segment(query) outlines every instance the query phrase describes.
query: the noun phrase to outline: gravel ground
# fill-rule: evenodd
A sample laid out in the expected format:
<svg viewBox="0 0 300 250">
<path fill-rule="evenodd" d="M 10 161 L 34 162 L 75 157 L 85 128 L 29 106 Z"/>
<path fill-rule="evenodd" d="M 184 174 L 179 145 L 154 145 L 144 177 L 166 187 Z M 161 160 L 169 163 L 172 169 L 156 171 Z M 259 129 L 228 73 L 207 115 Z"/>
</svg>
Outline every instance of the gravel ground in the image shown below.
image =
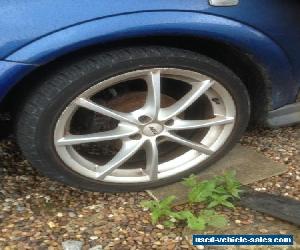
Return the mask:
<svg viewBox="0 0 300 250">
<path fill-rule="evenodd" d="M 276 129 L 261 129 L 252 131 L 247 133 L 242 140 L 242 144 L 253 148 L 265 155 L 267 157 L 277 162 L 288 165 L 289 171 L 281 175 L 261 181 L 252 185 L 257 191 L 266 191 L 275 194 L 287 196 L 295 199 L 300 200 L 300 126 L 298 126 Z"/>
<path fill-rule="evenodd" d="M 49 180 L 33 170 L 20 154 L 13 138 L 9 138 L 1 141 L 0 146 L 0 169 L 3 173 L 0 185 L 0 249 L 61 249 L 63 241 L 72 240 L 82 241 L 84 250 L 99 245 L 106 249 L 192 249 L 185 237 L 186 233 L 183 226 L 171 229 L 167 229 L 162 226 L 151 226 L 149 212 L 142 210 L 139 204 L 142 200 L 150 199 L 146 193 L 104 194 L 80 191 Z M 254 148 L 275 161 L 289 165 L 289 171 L 285 174 L 262 181 L 251 186 L 257 190 L 280 194 L 300 200 L 300 161 L 299 157 L 300 141 L 300 126 L 273 130 L 261 129 L 248 132 L 242 140 L 242 144 Z M 236 228 L 249 228 L 248 233 L 266 233 L 271 232 L 288 233 L 292 230 L 289 225 L 262 214 L 243 208 L 239 207 L 234 211 L 223 209 L 221 212 L 227 215 L 231 223 Z"/>
</svg>

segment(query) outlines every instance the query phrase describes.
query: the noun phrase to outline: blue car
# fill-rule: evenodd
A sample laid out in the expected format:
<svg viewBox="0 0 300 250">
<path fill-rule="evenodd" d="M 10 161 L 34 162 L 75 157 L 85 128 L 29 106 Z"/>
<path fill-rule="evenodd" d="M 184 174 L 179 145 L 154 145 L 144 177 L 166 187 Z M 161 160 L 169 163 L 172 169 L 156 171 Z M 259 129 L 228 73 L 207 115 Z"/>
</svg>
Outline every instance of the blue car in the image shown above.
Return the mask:
<svg viewBox="0 0 300 250">
<path fill-rule="evenodd" d="M 230 150 L 239 139 L 248 125 L 277 127 L 300 122 L 299 90 L 300 86 L 300 2 L 296 0 L 85 0 L 2 0 L 0 11 L 0 95 L 2 112 L 9 112 L 15 123 L 17 140 L 26 158 L 46 176 L 69 185 L 87 190 L 112 192 L 142 190 L 168 184 L 210 166 Z"/>
</svg>

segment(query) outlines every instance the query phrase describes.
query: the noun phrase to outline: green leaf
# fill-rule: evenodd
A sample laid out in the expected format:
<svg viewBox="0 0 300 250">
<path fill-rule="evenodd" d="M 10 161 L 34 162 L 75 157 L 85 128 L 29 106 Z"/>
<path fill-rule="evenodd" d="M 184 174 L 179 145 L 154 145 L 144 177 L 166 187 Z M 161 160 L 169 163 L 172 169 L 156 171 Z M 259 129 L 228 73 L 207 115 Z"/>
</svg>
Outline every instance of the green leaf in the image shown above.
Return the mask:
<svg viewBox="0 0 300 250">
<path fill-rule="evenodd" d="M 202 210 L 200 215 L 206 219 L 208 225 L 215 227 L 222 227 L 226 226 L 228 222 L 226 218 L 222 215 L 217 214 L 214 210 Z"/>
<path fill-rule="evenodd" d="M 231 195 L 227 195 L 221 194 L 223 195 L 218 194 L 214 194 L 211 196 L 214 201 L 220 202 L 228 200 L 230 197 L 231 199 Z"/>
<path fill-rule="evenodd" d="M 219 228 L 225 227 L 228 223 L 227 219 L 224 216 L 220 215 L 214 215 L 216 216 L 212 216 L 208 222 L 208 225 Z"/>
<path fill-rule="evenodd" d="M 151 214 L 151 220 L 153 221 L 151 221 L 153 225 L 157 223 L 160 217 L 163 215 L 161 211 L 157 210 L 154 210 Z"/>
<path fill-rule="evenodd" d="M 214 192 L 218 194 L 227 194 L 227 190 L 224 188 L 226 187 L 220 186 L 216 188 L 215 188 Z"/>
<path fill-rule="evenodd" d="M 163 207 L 170 207 L 172 203 L 173 203 L 176 198 L 176 196 L 169 196 L 167 197 L 160 202 L 160 206 Z"/>
<path fill-rule="evenodd" d="M 171 205 L 176 198 L 175 196 L 170 196 L 168 197 L 167 197 L 161 201 L 145 201 L 141 202 L 141 205 L 144 207 L 149 208 L 151 212 L 151 216 L 152 224 L 156 224 L 159 220 L 161 218 L 165 216 L 169 216 L 172 212 L 171 209 Z"/>
<path fill-rule="evenodd" d="M 209 203 L 207 207 L 209 208 L 213 208 L 219 205 L 220 203 L 216 201 L 213 201 Z"/>
<path fill-rule="evenodd" d="M 202 216 L 209 217 L 216 215 L 216 212 L 213 210 L 204 209 L 206 210 L 202 210 L 201 213 Z"/>
<path fill-rule="evenodd" d="M 234 208 L 234 206 L 231 202 L 227 201 L 224 201 L 220 204 L 223 205 L 229 208 Z"/>
<path fill-rule="evenodd" d="M 142 207 L 150 209 L 154 206 L 155 202 L 156 201 L 143 201 L 140 203 Z"/>
<path fill-rule="evenodd" d="M 187 178 L 184 178 L 182 184 L 183 182 L 183 186 L 184 185 L 191 188 L 197 185 L 198 181 L 197 176 L 193 174 L 191 175 Z"/>
<path fill-rule="evenodd" d="M 225 179 L 224 176 L 216 176 L 215 175 L 214 180 L 217 185 L 221 185 L 225 183 Z"/>
<path fill-rule="evenodd" d="M 238 189 L 235 189 L 231 190 L 231 193 L 233 197 L 240 199 L 240 194 L 242 191 Z"/>
<path fill-rule="evenodd" d="M 194 216 L 191 211 L 189 211 L 183 210 L 185 211 L 181 211 L 173 214 L 172 216 L 177 219 L 180 220 L 184 220 Z"/>
<path fill-rule="evenodd" d="M 239 192 L 241 192 L 241 184 L 236 178 L 236 172 L 234 171 L 229 171 L 225 173 L 224 177 L 226 190 L 233 196 L 237 198 L 239 198 Z"/>
<path fill-rule="evenodd" d="M 176 226 L 175 225 L 173 222 L 169 221 L 165 221 L 164 220 L 163 225 L 169 228 Z"/>
<path fill-rule="evenodd" d="M 194 187 L 192 189 L 189 194 L 188 199 L 189 197 L 189 201 L 193 203 L 206 201 L 213 193 L 214 189 L 215 191 L 216 183 L 213 181 L 202 181 Z"/>
<path fill-rule="evenodd" d="M 207 196 L 200 191 L 196 188 L 192 190 L 188 195 L 188 199 L 190 203 L 198 203 L 202 202 L 206 200 L 208 196 Z"/>
<path fill-rule="evenodd" d="M 204 218 L 200 217 L 191 216 L 193 217 L 188 217 L 187 220 L 187 224 L 188 228 L 190 228 L 192 230 L 197 230 L 201 231 L 205 229 L 206 227 L 206 222 Z"/>
</svg>

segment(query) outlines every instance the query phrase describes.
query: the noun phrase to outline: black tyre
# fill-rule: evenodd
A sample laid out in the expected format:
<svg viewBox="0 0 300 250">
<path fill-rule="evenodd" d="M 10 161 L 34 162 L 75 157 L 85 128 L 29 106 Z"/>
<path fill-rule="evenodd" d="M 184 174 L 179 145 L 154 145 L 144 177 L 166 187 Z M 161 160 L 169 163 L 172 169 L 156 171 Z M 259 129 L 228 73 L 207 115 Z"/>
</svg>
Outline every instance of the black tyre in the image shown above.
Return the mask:
<svg viewBox="0 0 300 250">
<path fill-rule="evenodd" d="M 250 106 L 247 91 L 240 79 L 229 69 L 214 60 L 190 51 L 161 47 L 137 47 L 99 53 L 65 64 L 41 81 L 28 98 L 20 113 L 17 125 L 17 136 L 20 147 L 29 161 L 46 176 L 69 185 L 87 190 L 113 192 L 143 190 L 177 181 L 193 173 L 197 173 L 215 162 L 233 147 L 244 131 L 249 121 Z"/>
</svg>

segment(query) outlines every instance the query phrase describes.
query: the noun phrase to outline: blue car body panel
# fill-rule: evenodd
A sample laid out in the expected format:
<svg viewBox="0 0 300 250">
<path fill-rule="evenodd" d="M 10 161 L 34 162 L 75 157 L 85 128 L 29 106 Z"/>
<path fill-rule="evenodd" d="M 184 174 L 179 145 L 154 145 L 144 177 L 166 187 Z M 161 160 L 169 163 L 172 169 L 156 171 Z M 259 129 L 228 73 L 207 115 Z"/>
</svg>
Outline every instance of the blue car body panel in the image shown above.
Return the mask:
<svg viewBox="0 0 300 250">
<path fill-rule="evenodd" d="M 27 64 L 18 63 L 14 62 L 0 61 L 0 99 L 5 97 L 5 95 L 10 89 L 11 88 L 29 72 L 30 72 L 36 68 L 36 66 Z"/>
<path fill-rule="evenodd" d="M 0 25 L 0 80 L 0 98 L 4 97 L 10 89 L 25 75 L 39 66 L 74 50 L 96 44 L 107 43 L 121 39 L 154 35 L 195 36 L 207 38 L 223 42 L 232 45 L 252 57 L 254 61 L 265 69 L 272 84 L 272 107 L 275 109 L 294 102 L 300 86 L 300 25 L 300 16 L 297 12 L 300 6 L 300 2 L 296 0 L 241 0 L 239 5 L 231 7 L 214 7 L 209 5 L 207 0 L 113 0 L 49 0 L 39 1 L 25 0 L 21 1 L 13 0 L 3 0 L 0 9 L 1 20 Z"/>
</svg>

